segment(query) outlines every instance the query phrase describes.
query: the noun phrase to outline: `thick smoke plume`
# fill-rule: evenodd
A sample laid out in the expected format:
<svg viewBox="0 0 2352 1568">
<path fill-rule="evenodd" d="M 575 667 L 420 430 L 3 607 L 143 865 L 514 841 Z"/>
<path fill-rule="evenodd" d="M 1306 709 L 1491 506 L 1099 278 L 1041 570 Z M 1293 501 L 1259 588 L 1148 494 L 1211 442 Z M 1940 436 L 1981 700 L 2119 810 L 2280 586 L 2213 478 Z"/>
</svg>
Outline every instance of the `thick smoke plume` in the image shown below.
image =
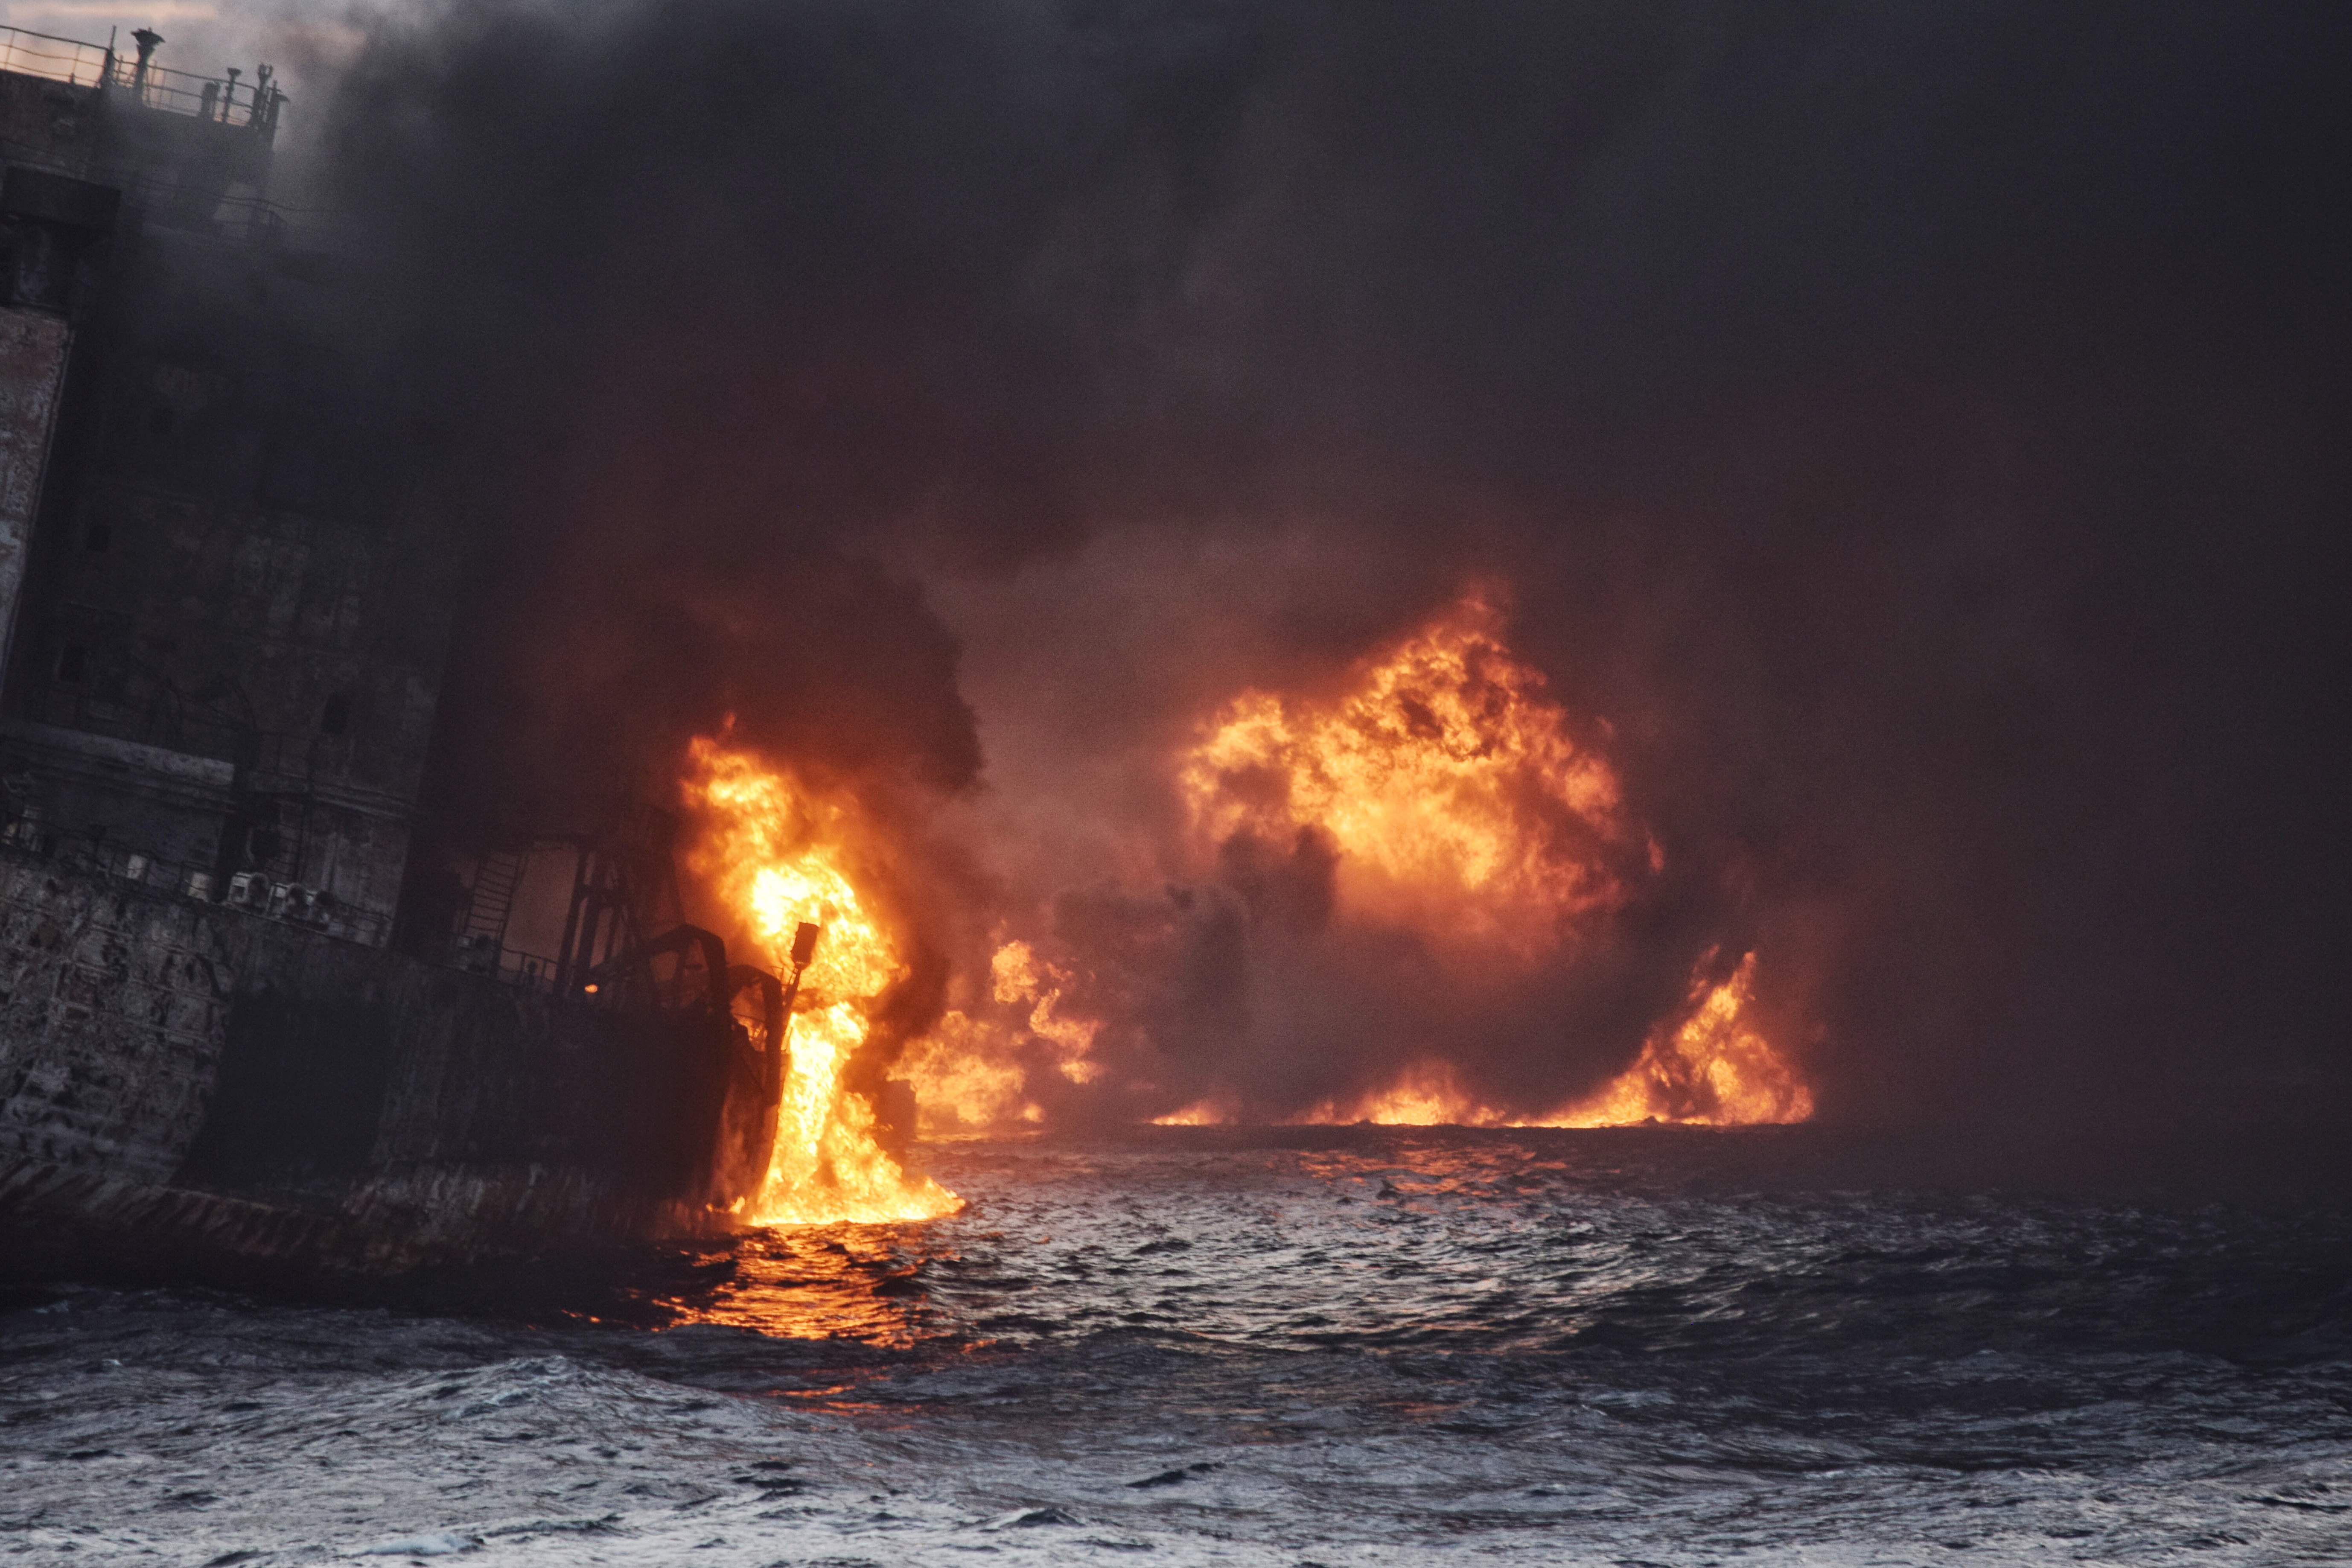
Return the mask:
<svg viewBox="0 0 2352 1568">
<path fill-rule="evenodd" d="M 1150 1114 L 1178 1093 L 1224 1091 L 1271 1115 L 1353 1089 L 1435 1044 L 1496 1104 L 1556 1102 L 1621 1068 L 1706 952 L 1758 952 L 1758 1002 L 1835 1118 L 2201 1116 L 2221 1100 L 2341 1094 L 2343 1024 L 2325 983 L 2339 939 L 2344 743 L 2326 701 L 2337 664 L 2347 208 L 2327 197 L 2345 130 L 2340 6 L 1583 3 L 613 3 L 562 6 L 495 0 L 383 13 L 342 69 L 322 135 L 323 184 L 361 219 L 438 450 L 435 483 L 479 541 L 440 775 L 444 820 L 521 808 L 583 773 L 655 778 L 730 711 L 741 739 L 866 796 L 906 837 L 910 905 L 952 972 L 936 1005 L 984 1000 L 994 939 L 1034 938 L 1088 991 L 1109 1076 L 1057 1091 L 1060 1114 Z M 1509 585 L 1512 647 L 1604 750 L 1664 868 L 1617 913 L 1600 952 L 1483 1003 L 1430 981 L 1415 952 L 1319 939 L 1313 839 L 1171 875 L 1180 823 L 1166 764 L 1238 690 L 1318 692 L 1482 581 Z"/>
</svg>

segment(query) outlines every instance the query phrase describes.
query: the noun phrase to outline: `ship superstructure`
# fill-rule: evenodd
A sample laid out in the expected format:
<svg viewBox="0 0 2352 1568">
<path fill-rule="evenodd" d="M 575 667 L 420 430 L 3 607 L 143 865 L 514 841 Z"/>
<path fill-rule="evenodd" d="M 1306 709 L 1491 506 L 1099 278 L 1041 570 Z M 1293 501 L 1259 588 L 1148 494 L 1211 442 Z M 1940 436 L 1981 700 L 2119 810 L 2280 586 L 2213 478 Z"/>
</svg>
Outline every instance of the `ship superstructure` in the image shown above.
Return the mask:
<svg viewBox="0 0 2352 1568">
<path fill-rule="evenodd" d="M 0 1228 L 149 1247 L 163 1231 L 211 1256 L 299 1251 L 373 1268 L 435 1250 L 714 1226 L 762 1178 L 784 1061 L 785 994 L 775 977 L 729 962 L 719 938 L 682 922 L 663 813 L 614 800 L 572 810 L 560 826 L 511 825 L 415 876 L 417 822 L 464 545 L 432 485 L 436 438 L 424 398 L 368 352 L 363 273 L 270 204 L 272 151 L 287 101 L 268 66 L 205 79 L 166 69 L 148 29 L 131 52 L 0 27 Z"/>
</svg>

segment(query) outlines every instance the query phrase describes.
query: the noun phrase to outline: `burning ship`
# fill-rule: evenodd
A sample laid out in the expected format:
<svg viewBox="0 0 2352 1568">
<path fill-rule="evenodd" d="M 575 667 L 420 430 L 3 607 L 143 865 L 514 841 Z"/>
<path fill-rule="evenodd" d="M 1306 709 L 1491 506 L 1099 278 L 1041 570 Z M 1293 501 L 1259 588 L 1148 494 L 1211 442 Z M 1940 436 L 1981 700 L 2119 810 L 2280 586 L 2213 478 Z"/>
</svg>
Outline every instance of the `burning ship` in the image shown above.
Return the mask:
<svg viewBox="0 0 2352 1568">
<path fill-rule="evenodd" d="M 17 1256 L 377 1272 L 564 1241 L 711 1232 L 757 1214 L 772 1180 L 793 1010 L 839 1005 L 801 988 L 825 937 L 786 899 L 758 965 L 683 917 L 675 867 L 677 818 L 646 804 L 608 804 L 549 831 L 509 825 L 454 874 L 415 854 L 419 796 L 448 644 L 457 540 L 422 485 L 402 388 L 377 384 L 328 328 L 365 309 L 331 249 L 305 245 L 268 200 L 272 147 L 286 100 L 268 68 L 206 79 L 163 68 L 148 29 L 127 58 L 111 47 L 0 28 L 0 629 L 6 662 L 0 724 L 0 1223 Z M 869 1158 L 887 1160 L 888 1096 L 875 1094 Z"/>
<path fill-rule="evenodd" d="M 907 856 L 835 780 L 806 781 L 723 731 L 692 741 L 664 799 L 575 800 L 452 837 L 424 805 L 468 539 L 453 498 L 437 493 L 429 397 L 382 369 L 407 357 L 369 342 L 371 269 L 270 203 L 271 153 L 286 100 L 267 68 L 200 79 L 162 68 L 152 31 L 132 54 L 0 28 L 0 1226 L 17 1256 L 373 1273 L 617 1239 L 719 1234 L 751 1223 L 897 1222 L 952 1213 L 960 1200 L 907 1168 L 919 1095 L 929 1132 L 982 1137 L 1062 1121 L 1453 1124 L 1498 1128 L 1804 1121 L 1811 1091 L 1757 1019 L 1755 952 L 1728 942 L 1633 975 L 1654 1026 L 1626 1042 L 1622 1072 L 1544 1101 L 1496 1100 L 1457 1047 L 1498 996 L 1529 1017 L 1557 1003 L 1549 979 L 1609 941 L 1666 865 L 1601 752 L 1504 640 L 1505 610 L 1475 588 L 1317 694 L 1243 690 L 1167 758 L 1172 841 L 1128 857 L 1146 872 L 1102 894 L 1094 943 L 1062 925 L 1055 897 L 999 900 L 951 961 L 920 927 Z M 1291 1011 L 1246 1016 L 1251 963 L 1267 985 L 1388 973 L 1398 985 L 1318 1024 L 1346 1068 L 1244 1094 L 1234 1052 L 1292 1050 Z M 1598 1037 L 1636 1009 L 1594 1007 Z"/>
</svg>

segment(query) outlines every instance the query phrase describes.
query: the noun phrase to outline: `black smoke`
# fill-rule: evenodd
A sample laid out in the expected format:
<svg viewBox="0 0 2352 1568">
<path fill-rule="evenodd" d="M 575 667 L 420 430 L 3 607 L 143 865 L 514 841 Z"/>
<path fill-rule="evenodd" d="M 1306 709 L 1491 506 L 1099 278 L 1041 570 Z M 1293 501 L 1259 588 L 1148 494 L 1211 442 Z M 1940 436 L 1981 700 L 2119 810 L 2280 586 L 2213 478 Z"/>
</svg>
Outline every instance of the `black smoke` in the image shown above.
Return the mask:
<svg viewBox="0 0 2352 1568">
<path fill-rule="evenodd" d="M 1200 715 L 1243 685 L 1312 688 L 1483 575 L 1515 585 L 1516 642 L 1574 712 L 1612 725 L 1612 755 L 1675 872 L 1622 931 L 1616 997 L 1670 998 L 1707 944 L 1758 945 L 1766 995 L 1835 1117 L 1902 1121 L 1998 1113 L 2157 1119 L 2344 1096 L 2343 1022 L 2328 984 L 2342 933 L 2341 535 L 2345 509 L 2345 17 L 2338 6 L 2046 4 L 1248 3 L 687 0 L 558 6 L 497 0 L 383 13 L 341 74 L 321 136 L 325 184 L 356 219 L 432 414 L 433 479 L 479 552 L 440 752 L 445 802 L 518 800 L 582 773 L 657 773 L 684 734 L 734 711 L 746 737 L 877 794 L 958 796 L 995 823 L 1003 879 L 958 897 L 1027 901 L 1123 995 L 1136 1058 L 1234 1030 L 1236 984 L 1300 931 L 1252 912 L 1247 878 L 1139 891 L 1087 858 L 1090 823 L 1165 836 L 1169 805 L 1141 782 Z M 1341 969 L 1206 1077 L 1281 1104 L 1352 1088 L 1397 994 Z M 1468 1060 L 1499 1099 L 1554 1100 L 1622 1064 L 1638 1039 L 1517 1006 L 1488 1019 Z"/>
</svg>

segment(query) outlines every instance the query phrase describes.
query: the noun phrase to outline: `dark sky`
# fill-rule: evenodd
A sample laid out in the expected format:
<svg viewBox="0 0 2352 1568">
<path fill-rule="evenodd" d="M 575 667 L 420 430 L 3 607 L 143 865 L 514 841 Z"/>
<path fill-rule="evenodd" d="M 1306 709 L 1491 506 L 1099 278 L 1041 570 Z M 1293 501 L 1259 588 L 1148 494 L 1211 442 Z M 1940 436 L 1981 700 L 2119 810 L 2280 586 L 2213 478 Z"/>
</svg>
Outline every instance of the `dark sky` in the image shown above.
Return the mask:
<svg viewBox="0 0 2352 1568">
<path fill-rule="evenodd" d="M 1514 998 L 1456 1044 L 1483 1087 L 1528 1104 L 1590 1083 L 1631 1048 L 1594 1020 L 1673 992 L 1706 943 L 1754 944 L 1832 1116 L 1894 1121 L 2003 1114 L 2193 1119 L 2224 1104 L 2344 1100 L 2341 543 L 2346 511 L 2347 11 L 2340 5 L 2000 4 L 998 4 L 700 0 L 553 7 L 492 1 L 391 13 L 316 107 L 325 190 L 361 212 L 439 416 L 447 487 L 483 541 L 482 596 L 451 695 L 453 796 L 527 795 L 593 759 L 617 775 L 656 769 L 683 731 L 736 710 L 750 737 L 891 801 L 956 797 L 978 822 L 1030 821 L 996 897 L 1056 910 L 1072 942 L 1108 942 L 1092 825 L 1149 824 L 1134 767 L 1238 686 L 1320 679 L 1485 575 L 1513 584 L 1517 645 L 1572 710 L 1614 726 L 1614 763 L 1677 871 L 1617 934 L 1622 972 Z M 1300 1040 L 1255 1036 L 1291 1095 L 1349 1085 L 1348 1042 L 1373 1041 L 1402 1004 L 1349 952 L 1284 962 L 1250 958 L 1327 996 L 1303 1023 L 1328 1081 L 1298 1079 Z"/>
</svg>

